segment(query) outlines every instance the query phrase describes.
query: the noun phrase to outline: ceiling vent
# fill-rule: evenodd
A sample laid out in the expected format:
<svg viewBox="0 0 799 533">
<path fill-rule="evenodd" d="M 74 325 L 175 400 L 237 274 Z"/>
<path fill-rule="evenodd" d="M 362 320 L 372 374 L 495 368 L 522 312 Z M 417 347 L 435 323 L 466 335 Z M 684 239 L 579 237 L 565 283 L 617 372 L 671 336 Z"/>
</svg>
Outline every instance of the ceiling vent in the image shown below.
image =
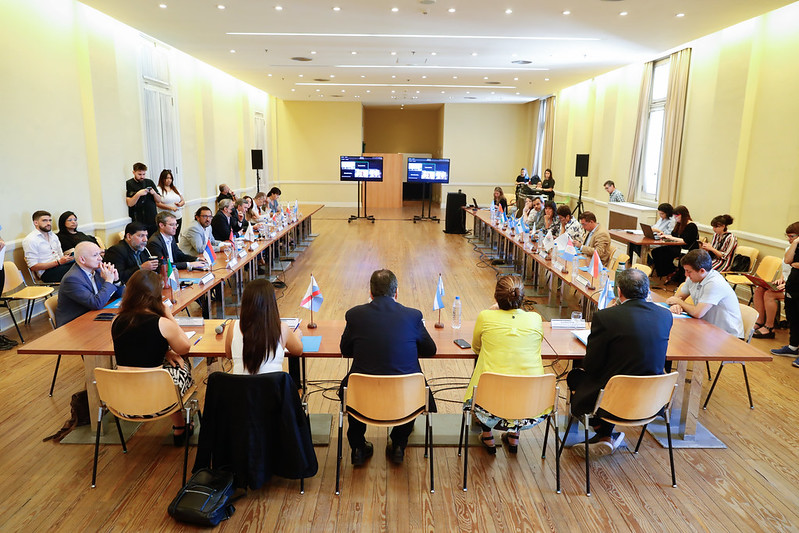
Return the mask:
<svg viewBox="0 0 799 533">
<path fill-rule="evenodd" d="M 298 56 L 296 57 L 292 57 L 291 60 L 301 62 L 308 62 L 312 61 L 312 58 Z"/>
<path fill-rule="evenodd" d="M 514 64 L 523 65 L 527 65 L 532 63 L 532 61 L 528 60 L 513 60 L 512 63 Z"/>
</svg>

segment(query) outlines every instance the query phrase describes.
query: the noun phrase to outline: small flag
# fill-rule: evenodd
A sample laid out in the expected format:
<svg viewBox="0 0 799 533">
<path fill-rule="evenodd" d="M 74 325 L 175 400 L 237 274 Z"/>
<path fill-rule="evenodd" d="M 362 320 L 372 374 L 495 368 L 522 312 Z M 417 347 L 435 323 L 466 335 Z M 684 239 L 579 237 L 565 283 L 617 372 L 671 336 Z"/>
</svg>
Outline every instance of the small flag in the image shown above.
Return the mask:
<svg viewBox="0 0 799 533">
<path fill-rule="evenodd" d="M 444 308 L 443 296 L 445 295 L 444 290 L 443 278 L 439 274 L 439 278 L 438 282 L 435 296 L 434 301 L 434 306 L 433 310 L 438 310 Z"/>
<path fill-rule="evenodd" d="M 232 227 L 230 231 L 229 239 L 231 243 L 235 243 L 235 238 L 234 233 L 232 229 Z"/>
<path fill-rule="evenodd" d="M 205 248 L 203 252 L 203 256 L 209 265 L 214 265 L 216 260 L 216 256 L 211 243 L 210 239 L 208 239 Z"/>
<path fill-rule="evenodd" d="M 597 306 L 599 310 L 605 309 L 613 298 L 613 294 L 610 288 L 611 281 L 607 278 L 598 298 Z"/>
<path fill-rule="evenodd" d="M 311 280 L 305 295 L 301 301 L 301 307 L 307 308 L 315 312 L 318 312 L 323 302 L 323 297 L 315 279 L 313 275 L 311 275 Z"/>
<path fill-rule="evenodd" d="M 248 224 L 248 227 L 245 233 L 244 238 L 246 241 L 250 241 L 251 242 L 256 240 L 252 224 Z"/>
<path fill-rule="evenodd" d="M 570 239 L 568 233 L 565 232 L 560 235 L 559 235 L 555 241 L 555 242 L 560 249 L 566 249 L 568 245 Z"/>
<path fill-rule="evenodd" d="M 547 251 L 551 250 L 555 244 L 555 241 L 553 237 L 552 232 L 551 230 L 548 230 L 543 240 L 544 249 Z"/>
<path fill-rule="evenodd" d="M 565 252 L 572 255 L 576 255 L 577 251 L 571 238 L 569 237 L 565 248 Z"/>
<path fill-rule="evenodd" d="M 594 279 L 598 278 L 603 267 L 597 251 L 595 248 L 591 261 L 589 265 L 589 272 Z"/>
<path fill-rule="evenodd" d="M 167 261 L 167 276 L 171 287 L 173 291 L 178 290 L 178 284 L 179 286 L 176 269 L 173 269 L 172 263 L 169 261 Z"/>
</svg>

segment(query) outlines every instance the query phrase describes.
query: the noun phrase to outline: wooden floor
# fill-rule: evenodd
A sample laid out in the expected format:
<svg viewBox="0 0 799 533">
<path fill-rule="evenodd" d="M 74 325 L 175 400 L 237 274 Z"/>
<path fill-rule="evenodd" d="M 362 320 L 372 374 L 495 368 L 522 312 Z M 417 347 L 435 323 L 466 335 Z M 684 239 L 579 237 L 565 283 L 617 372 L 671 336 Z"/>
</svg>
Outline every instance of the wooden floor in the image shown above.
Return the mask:
<svg viewBox="0 0 799 533">
<path fill-rule="evenodd" d="M 334 496 L 336 433 L 330 447 L 316 447 L 320 468 L 316 477 L 306 481 L 306 493 L 300 496 L 297 482 L 278 479 L 236 503 L 236 515 L 218 528 L 222 531 L 666 531 L 778 531 L 799 529 L 799 412 L 796 408 L 799 371 L 788 358 L 777 357 L 772 363 L 748 366 L 756 409 L 749 410 L 740 369 L 728 366 L 701 422 L 729 446 L 726 450 L 676 450 L 677 489 L 670 486 L 667 452 L 646 435 L 639 456 L 621 452 L 592 464 L 592 498 L 584 496 L 584 464 L 567 449 L 562 456 L 562 494 L 555 494 L 554 458 L 551 442 L 547 460 L 541 461 L 542 427 L 523 433 L 517 457 L 500 450 L 494 458 L 475 447 L 470 455 L 470 491 L 461 492 L 462 463 L 453 447 L 435 449 L 436 493 L 428 492 L 428 465 L 420 448 L 409 448 L 404 466 L 398 467 L 386 462 L 384 432 L 371 427 L 367 434 L 377 451 L 367 466 L 353 471 L 346 443 L 341 496 Z M 56 358 L 48 356 L 20 356 L 13 350 L 0 353 L 0 421 L 0 531 L 146 531 L 191 530 L 170 520 L 165 508 L 179 488 L 182 451 L 165 444 L 169 421 L 145 424 L 130 441 L 127 456 L 116 444 L 101 447 L 98 487 L 90 490 L 92 446 L 43 443 L 42 438 L 55 432 L 69 415 L 69 396 L 83 388 L 83 367 L 78 357 L 64 357 L 53 397 L 46 396 Z M 422 310 L 429 326 L 438 318 L 431 308 L 439 272 L 443 273 L 447 303 L 457 294 L 462 298 L 465 319 L 474 319 L 479 311 L 491 304 L 496 271 L 484 264 L 463 236 L 443 234 L 444 223 L 408 221 L 419 209 L 373 210 L 378 222 L 345 222 L 351 210 L 326 208 L 314 217 L 314 231 L 320 235 L 286 273 L 287 287 L 280 298 L 281 315 L 308 318 L 307 311 L 298 307 L 313 272 L 325 297 L 318 319 L 341 319 L 347 309 L 368 299 L 368 278 L 375 268 L 390 268 L 399 276 L 399 301 Z M 439 390 L 463 386 L 472 366 L 467 361 L 425 361 L 422 367 L 435 388 L 440 411 L 457 413 L 464 389 Z M 347 370 L 344 360 L 310 360 L 309 375 L 318 382 L 309 402 L 312 412 L 336 412 L 336 404 L 323 397 L 322 388 L 332 388 Z M 50 327 L 42 315 L 23 331 L 30 339 L 47 332 Z M 785 331 L 774 341 L 758 341 L 764 350 L 784 343 Z"/>
</svg>

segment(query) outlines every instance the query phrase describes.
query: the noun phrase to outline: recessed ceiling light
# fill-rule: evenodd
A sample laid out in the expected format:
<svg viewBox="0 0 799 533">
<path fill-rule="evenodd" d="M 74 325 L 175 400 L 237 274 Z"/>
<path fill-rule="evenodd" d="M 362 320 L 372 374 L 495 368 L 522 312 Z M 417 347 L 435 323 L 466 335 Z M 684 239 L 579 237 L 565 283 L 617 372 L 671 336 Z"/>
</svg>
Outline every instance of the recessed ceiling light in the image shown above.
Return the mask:
<svg viewBox="0 0 799 533">
<path fill-rule="evenodd" d="M 422 79 L 426 79 L 427 77 L 428 76 L 424 75 L 423 74 Z"/>
<path fill-rule="evenodd" d="M 482 79 L 486 80 L 490 79 L 486 76 Z"/>
<path fill-rule="evenodd" d="M 333 78 L 335 78 L 335 76 L 336 75 L 332 74 L 328 77 Z"/>
<path fill-rule="evenodd" d="M 352 50 L 351 55 L 357 55 L 357 51 L 353 51 Z"/>
<path fill-rule="evenodd" d="M 683 13 L 678 13 L 677 12 L 676 17 L 681 18 L 685 16 L 685 14 Z"/>
<path fill-rule="evenodd" d="M 477 52 L 472 52 L 472 54 L 471 54 L 473 57 L 478 55 Z"/>
<path fill-rule="evenodd" d="M 317 89 L 314 91 L 319 92 L 321 91 L 321 89 Z"/>
<path fill-rule="evenodd" d="M 311 51 L 310 54 L 312 55 L 314 55 L 318 52 L 314 51 Z"/>
<path fill-rule="evenodd" d="M 332 10 L 337 12 L 341 10 L 342 9 L 338 6 L 336 6 L 331 9 L 334 9 Z"/>
<path fill-rule="evenodd" d="M 561 13 L 564 15 L 570 15 L 572 11 L 566 10 Z"/>
<path fill-rule="evenodd" d="M 441 94 L 445 94 L 445 91 L 441 91 Z"/>
<path fill-rule="evenodd" d="M 270 73 L 268 73 L 268 77 L 272 77 L 272 74 Z"/>
<path fill-rule="evenodd" d="M 394 79 L 396 78 L 396 75 L 393 75 L 391 76 L 393 80 Z"/>
<path fill-rule="evenodd" d="M 470 94 L 470 91 L 466 91 L 466 94 Z"/>
<path fill-rule="evenodd" d="M 396 91 L 395 90 L 391 90 L 391 92 L 393 95 Z"/>
<path fill-rule="evenodd" d="M 166 9 L 167 7 L 167 5 L 162 3 L 163 4 L 159 4 L 159 7 L 162 9 Z"/>
<path fill-rule="evenodd" d="M 515 80 L 513 81 L 518 81 L 519 78 L 517 77 L 512 78 Z"/>
<path fill-rule="evenodd" d="M 280 5 L 278 5 L 273 8 L 277 11 L 282 11 L 283 9 L 284 8 Z"/>
<path fill-rule="evenodd" d="M 357 98 L 360 98 L 360 95 L 356 95 L 353 97 Z"/>
<path fill-rule="evenodd" d="M 345 89 L 341 89 L 342 94 L 343 93 L 347 91 Z"/>
<path fill-rule="evenodd" d="M 505 10 L 505 14 L 511 14 L 513 13 L 512 9 L 509 8 Z"/>
<path fill-rule="evenodd" d="M 399 10 L 399 8 L 395 7 L 391 8 L 391 11 L 394 12 L 398 12 Z"/>
<path fill-rule="evenodd" d="M 627 16 L 628 14 L 628 12 L 627 11 L 623 11 L 618 14 L 621 16 Z"/>
<path fill-rule="evenodd" d="M 231 49 L 230 52 L 231 53 L 236 53 L 236 50 L 235 49 Z"/>
<path fill-rule="evenodd" d="M 223 10 L 227 7 L 224 5 L 221 4 L 217 5 L 217 7 L 219 10 Z"/>
<path fill-rule="evenodd" d="M 545 81 L 550 81 L 550 78 L 545 78 Z"/>
<path fill-rule="evenodd" d="M 394 51 L 393 51 L 389 53 L 391 54 L 390 55 L 394 56 L 398 53 Z"/>
<path fill-rule="evenodd" d="M 364 75 L 359 76 L 362 78 L 363 78 L 367 77 Z"/>
<path fill-rule="evenodd" d="M 416 94 L 419 94 L 421 92 L 418 90 L 417 89 Z"/>
<path fill-rule="evenodd" d="M 367 89 L 366 92 L 369 93 L 372 91 Z"/>
<path fill-rule="evenodd" d="M 454 76 L 451 78 L 455 79 L 458 79 L 458 76 Z"/>
<path fill-rule="evenodd" d="M 492 96 L 493 95 L 496 94 L 495 91 L 491 91 Z"/>
<path fill-rule="evenodd" d="M 437 52 L 431 52 L 431 56 L 436 56 L 437 54 Z"/>
<path fill-rule="evenodd" d="M 448 11 L 450 13 L 455 13 L 456 11 L 456 9 L 454 8 L 449 8 Z"/>
<path fill-rule="evenodd" d="M 291 92 L 295 92 L 297 90 L 293 88 L 292 87 Z"/>
<path fill-rule="evenodd" d="M 514 93 L 517 95 L 520 95 L 520 93 L 518 92 Z"/>
<path fill-rule="evenodd" d="M 301 74 L 300 75 L 299 73 L 299 77 L 302 78 L 305 76 Z"/>
<path fill-rule="evenodd" d="M 412 99 L 418 99 L 418 97 L 416 96 L 412 96 Z"/>
</svg>

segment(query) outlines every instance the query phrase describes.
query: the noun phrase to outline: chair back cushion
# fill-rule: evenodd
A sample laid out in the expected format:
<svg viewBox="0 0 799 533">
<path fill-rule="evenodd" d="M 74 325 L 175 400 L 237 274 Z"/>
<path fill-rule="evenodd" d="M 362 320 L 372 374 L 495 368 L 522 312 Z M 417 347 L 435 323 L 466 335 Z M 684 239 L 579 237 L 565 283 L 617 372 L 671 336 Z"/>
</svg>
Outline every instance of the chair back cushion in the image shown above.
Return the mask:
<svg viewBox="0 0 799 533">
<path fill-rule="evenodd" d="M 554 409 L 556 378 L 554 374 L 548 374 L 537 376 L 504 375 L 489 372 L 482 373 L 475 391 L 474 403 L 495 416 L 505 419 L 534 419 Z"/>
<path fill-rule="evenodd" d="M 168 371 L 164 369 L 116 370 L 95 368 L 95 376 L 99 397 L 115 415 L 128 419 L 162 416 L 178 409 L 182 400 Z"/>
<path fill-rule="evenodd" d="M 419 373 L 404 375 L 370 375 L 355 373 L 349 375 L 347 386 L 347 408 L 355 411 L 362 416 L 376 422 L 383 421 L 402 420 L 425 408 L 427 396 L 425 380 L 423 374 Z"/>
<path fill-rule="evenodd" d="M 678 377 L 677 371 L 671 373 L 653 376 L 641 376 L 619 375 L 613 376 L 606 384 L 599 408 L 610 413 L 615 417 L 628 420 L 642 420 L 651 418 L 657 415 L 671 400 Z"/>
<path fill-rule="evenodd" d="M 749 342 L 754 332 L 754 326 L 759 315 L 757 310 L 747 305 L 741 304 L 739 303 L 743 323 L 744 341 Z"/>
</svg>

